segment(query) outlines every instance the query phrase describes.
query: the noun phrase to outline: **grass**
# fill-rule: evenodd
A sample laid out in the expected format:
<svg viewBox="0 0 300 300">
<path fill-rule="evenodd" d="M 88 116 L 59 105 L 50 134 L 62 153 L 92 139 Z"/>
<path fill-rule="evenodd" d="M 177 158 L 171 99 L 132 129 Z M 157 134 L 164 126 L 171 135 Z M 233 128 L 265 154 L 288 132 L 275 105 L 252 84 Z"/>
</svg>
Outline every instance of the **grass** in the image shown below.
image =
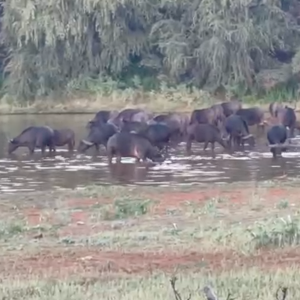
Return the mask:
<svg viewBox="0 0 300 300">
<path fill-rule="evenodd" d="M 30 113 L 94 113 L 102 109 L 116 109 L 118 110 L 130 107 L 141 107 L 155 112 L 178 111 L 189 112 L 196 108 L 200 108 L 209 106 L 215 102 L 225 101 L 229 99 L 230 94 L 213 95 L 208 92 L 194 88 L 189 88 L 184 85 L 179 85 L 176 87 L 167 87 L 162 83 L 159 90 L 145 91 L 142 87 L 121 89 L 116 87 L 108 89 L 99 82 L 99 86 L 89 92 L 79 93 L 68 92 L 66 96 L 59 98 L 36 99 L 28 102 L 24 102 L 5 96 L 0 100 L 0 108 L 1 114 Z M 277 101 L 298 102 L 291 93 L 284 91 L 272 91 L 262 97 L 258 97 L 253 95 L 242 97 L 245 107 L 257 105 L 267 108 L 268 104 L 273 101 Z"/>
<path fill-rule="evenodd" d="M 297 284 L 297 266 L 300 260 L 299 250 L 300 236 L 300 204 L 296 201 L 300 186 L 295 182 L 285 187 L 286 182 L 281 182 L 282 186 L 274 184 L 251 186 L 235 184 L 222 187 L 192 187 L 188 190 L 165 188 L 88 187 L 84 190 L 58 191 L 43 197 L 37 192 L 19 195 L 1 195 L 1 216 L 4 221 L 0 225 L 0 241 L 1 295 L 2 299 L 82 299 L 83 295 L 87 299 L 175 299 L 169 280 L 175 274 L 178 278 L 177 288 L 185 300 L 191 292 L 193 299 L 205 299 L 201 288 L 210 283 L 221 299 L 225 299 L 230 291 L 232 299 L 275 299 L 276 290 L 281 286 L 288 287 L 288 297 L 292 299 L 299 295 L 300 288 Z"/>
<path fill-rule="evenodd" d="M 83 284 L 75 281 L 68 282 L 61 282 L 54 280 L 50 282 L 38 282 L 33 280 L 26 283 L 6 281 L 2 282 L 2 291 L 3 299 L 50 299 L 57 300 L 65 299 L 80 300 L 83 298 L 91 300 L 106 299 L 118 299 L 122 300 L 137 299 L 155 299 L 160 300 L 175 299 L 172 289 L 169 282 L 169 277 L 163 274 L 159 274 L 153 277 L 135 278 L 107 281 L 100 278 L 95 282 Z M 228 272 L 219 274 L 218 277 L 211 274 L 208 275 L 204 273 L 184 275 L 178 277 L 176 288 L 182 296 L 182 299 L 187 299 L 190 292 L 192 299 L 205 299 L 201 290 L 201 288 L 209 282 L 212 284 L 220 299 L 226 299 L 229 290 L 233 299 L 241 299 L 274 300 L 279 286 L 284 285 L 288 286 L 288 299 L 296 299 L 300 292 L 300 288 L 297 279 L 298 271 L 295 267 L 287 272 L 279 271 L 267 273 L 256 270 L 242 270 L 236 273 Z"/>
</svg>

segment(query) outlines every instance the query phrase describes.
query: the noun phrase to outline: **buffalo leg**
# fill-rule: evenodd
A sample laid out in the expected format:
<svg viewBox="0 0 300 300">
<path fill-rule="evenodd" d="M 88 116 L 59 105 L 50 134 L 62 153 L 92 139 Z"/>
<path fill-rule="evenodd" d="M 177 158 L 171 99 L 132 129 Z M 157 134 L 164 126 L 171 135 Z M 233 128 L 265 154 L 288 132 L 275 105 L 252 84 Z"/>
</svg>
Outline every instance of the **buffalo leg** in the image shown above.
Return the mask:
<svg viewBox="0 0 300 300">
<path fill-rule="evenodd" d="M 186 151 L 187 153 L 191 153 L 192 141 L 193 140 L 189 137 L 187 140 L 186 145 Z"/>
<path fill-rule="evenodd" d="M 55 146 L 51 144 L 51 145 L 48 146 L 50 154 L 52 151 L 55 155 L 56 151 L 56 147 Z"/>
<path fill-rule="evenodd" d="M 41 150 L 42 155 L 46 154 L 45 153 L 45 148 L 47 147 L 43 146 L 42 145 Z"/>
<path fill-rule="evenodd" d="M 112 163 L 113 154 L 110 152 L 107 153 L 108 161 L 109 165 L 113 164 Z"/>
<path fill-rule="evenodd" d="M 73 141 L 69 141 L 67 145 L 68 145 L 68 151 L 71 152 L 74 150 L 74 145 Z"/>
<path fill-rule="evenodd" d="M 99 145 L 98 144 L 94 144 L 96 150 L 96 154 L 99 154 Z"/>
<path fill-rule="evenodd" d="M 121 163 L 121 156 L 119 155 L 117 155 L 116 159 L 116 163 L 119 164 Z"/>
<path fill-rule="evenodd" d="M 290 138 L 293 138 L 294 136 L 294 128 L 295 130 L 294 126 L 291 126 L 290 129 Z"/>
<path fill-rule="evenodd" d="M 35 147 L 31 145 L 29 146 L 28 147 L 30 156 L 31 155 L 33 155 L 35 150 Z"/>
<path fill-rule="evenodd" d="M 231 147 L 234 151 L 234 139 L 232 135 L 230 135 L 229 142 L 230 149 Z"/>
<path fill-rule="evenodd" d="M 206 150 L 208 146 L 209 142 L 205 141 L 203 149 L 203 151 L 207 151 Z"/>
</svg>

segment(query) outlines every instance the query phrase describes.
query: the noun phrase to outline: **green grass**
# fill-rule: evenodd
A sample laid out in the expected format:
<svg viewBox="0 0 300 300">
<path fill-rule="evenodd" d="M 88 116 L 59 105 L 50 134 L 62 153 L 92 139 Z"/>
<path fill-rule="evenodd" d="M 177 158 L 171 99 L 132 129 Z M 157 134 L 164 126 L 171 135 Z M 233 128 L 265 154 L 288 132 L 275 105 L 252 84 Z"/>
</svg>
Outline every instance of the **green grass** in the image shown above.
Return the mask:
<svg viewBox="0 0 300 300">
<path fill-rule="evenodd" d="M 16 264 L 22 261 L 22 255 L 36 256 L 46 249 L 47 262 L 51 256 L 51 249 L 56 249 L 53 264 L 55 268 L 63 267 L 63 258 L 56 261 L 56 257 L 68 249 L 66 258 L 79 251 L 73 262 L 78 270 L 65 278 L 55 279 L 48 278 L 46 273 L 38 279 L 32 275 L 12 269 L 2 273 L 0 299 L 27 299 L 31 300 L 66 299 L 111 299 L 176 300 L 170 282 L 170 277 L 175 275 L 179 278 L 176 287 L 182 296 L 182 300 L 186 300 L 191 292 L 191 299 L 205 299 L 202 288 L 210 283 L 220 299 L 242 299 L 275 300 L 278 287 L 288 287 L 288 299 L 297 299 L 300 294 L 300 287 L 298 283 L 298 268 L 287 260 L 282 254 L 291 252 L 297 263 L 297 249 L 300 243 L 300 217 L 297 211 L 300 207 L 291 196 L 297 194 L 296 188 L 290 187 L 284 199 L 268 199 L 265 192 L 271 187 L 263 185 L 246 194 L 242 202 L 231 201 L 231 196 L 222 192 L 239 189 L 241 185 L 235 184 L 220 188 L 220 194 L 202 201 L 194 201 L 187 190 L 176 189 L 183 198 L 177 206 L 175 202 L 168 206 L 163 202 L 174 189 L 152 188 L 101 187 L 91 186 L 81 191 L 62 191 L 50 195 L 41 202 L 38 195 L 7 198 L 9 205 L 2 205 L 3 223 L 0 224 L 0 236 L 1 252 L 2 256 L 16 254 Z M 145 260 L 139 256 L 131 258 L 132 268 L 124 263 L 126 272 L 103 271 L 103 264 L 119 265 L 117 259 L 114 263 L 113 256 L 105 258 L 105 254 L 116 250 L 118 260 L 124 260 L 122 252 L 142 254 L 156 254 L 162 262 L 174 261 L 169 270 L 155 270 L 156 258 Z M 41 213 L 41 224 L 32 227 L 21 218 L 9 218 L 14 214 L 37 204 Z M 270 264 L 273 269 L 269 269 L 269 261 L 265 255 L 285 263 L 285 269 L 276 268 L 276 260 Z M 83 222 L 71 221 L 74 212 L 82 213 L 86 216 Z M 188 264 L 182 257 L 192 252 L 200 255 Z M 90 256 L 94 259 L 87 268 L 80 258 Z M 70 207 L 68 200 L 82 200 L 77 207 Z M 86 198 L 95 199 L 95 204 L 83 205 Z M 64 235 L 59 231 L 72 228 L 74 234 L 68 232 Z M 43 232 L 43 238 L 34 240 L 34 235 Z M 197 193 L 205 192 L 204 188 L 195 187 Z M 135 274 L 135 267 L 146 270 Z M 214 254 L 224 254 L 224 258 L 215 258 Z M 153 271 L 149 273 L 148 264 L 153 264 Z M 157 213 L 157 205 L 162 205 Z M 227 298 L 229 291 L 232 298 Z"/>
<path fill-rule="evenodd" d="M 58 98 L 40 98 L 27 102 L 22 102 L 4 95 L 0 101 L 0 108 L 1 114 L 20 113 L 94 113 L 102 109 L 123 109 L 127 107 L 138 107 L 145 108 L 151 111 L 159 112 L 174 111 L 180 111 L 189 112 L 196 108 L 207 107 L 217 102 L 229 100 L 232 95 L 231 91 L 217 96 L 206 91 L 195 88 L 190 88 L 183 84 L 175 87 L 168 87 L 162 83 L 159 87 L 154 90 L 145 89 L 141 86 L 135 87 L 120 88 L 113 83 L 109 87 L 105 84 L 95 82 L 86 90 L 80 91 L 80 87 L 75 88 L 76 92 L 68 91 L 65 95 Z M 258 105 L 267 108 L 270 102 L 275 101 L 282 101 L 290 103 L 294 103 L 298 102 L 293 93 L 287 89 L 283 88 L 281 89 L 273 90 L 261 96 L 253 94 L 245 96 L 239 95 L 245 106 L 251 106 Z"/>
<path fill-rule="evenodd" d="M 83 282 L 79 280 L 67 281 L 61 281 L 55 280 L 47 281 L 27 280 L 29 281 L 5 280 L 1 283 L 1 294 L 2 299 L 50 300 L 80 300 L 85 299 L 89 300 L 108 299 L 129 300 L 134 299 L 153 300 L 172 300 L 176 299 L 170 283 L 170 275 L 162 274 L 155 274 L 151 276 L 139 276 L 128 278 L 121 278 L 108 280 L 100 276 L 89 281 Z M 194 274 L 177 274 L 177 280 L 175 288 L 184 300 L 191 294 L 191 299 L 205 299 L 203 291 L 203 287 L 209 284 L 220 299 L 227 299 L 229 293 L 231 299 L 245 299 L 268 300 L 275 300 L 277 291 L 281 287 L 287 287 L 288 291 L 288 299 L 297 299 L 300 294 L 300 287 L 298 283 L 298 268 L 294 267 L 284 271 L 274 271 L 266 272 L 260 271 L 254 268 L 249 270 L 242 269 L 229 272 L 224 272 L 216 275 L 200 270 Z M 278 299 L 282 299 L 280 292 Z"/>
</svg>

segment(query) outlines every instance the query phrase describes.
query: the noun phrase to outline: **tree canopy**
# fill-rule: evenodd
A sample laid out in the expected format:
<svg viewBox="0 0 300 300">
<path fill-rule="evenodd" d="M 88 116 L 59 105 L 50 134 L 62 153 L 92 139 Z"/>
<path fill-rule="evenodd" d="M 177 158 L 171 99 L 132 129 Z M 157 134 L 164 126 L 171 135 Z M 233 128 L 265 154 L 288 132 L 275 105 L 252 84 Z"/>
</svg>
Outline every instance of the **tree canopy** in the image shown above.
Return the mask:
<svg viewBox="0 0 300 300">
<path fill-rule="evenodd" d="M 156 76 L 162 74 L 172 83 L 183 83 L 192 84 L 200 88 L 215 89 L 222 85 L 242 85 L 250 89 L 257 87 L 260 83 L 259 79 L 266 73 L 273 74 L 277 69 L 286 75 L 282 81 L 287 81 L 298 76 L 300 69 L 300 29 L 298 22 L 300 7 L 297 0 L 175 0 L 171 1 L 163 0 L 142 1 L 137 0 L 10 0 L 2 3 L 3 7 L 1 21 L 2 47 L 5 54 L 4 64 L 5 86 L 7 92 L 19 98 L 28 99 L 47 95 L 56 90 L 63 90 L 71 80 L 86 77 L 110 76 L 116 78 L 131 68 L 145 68 Z"/>
</svg>

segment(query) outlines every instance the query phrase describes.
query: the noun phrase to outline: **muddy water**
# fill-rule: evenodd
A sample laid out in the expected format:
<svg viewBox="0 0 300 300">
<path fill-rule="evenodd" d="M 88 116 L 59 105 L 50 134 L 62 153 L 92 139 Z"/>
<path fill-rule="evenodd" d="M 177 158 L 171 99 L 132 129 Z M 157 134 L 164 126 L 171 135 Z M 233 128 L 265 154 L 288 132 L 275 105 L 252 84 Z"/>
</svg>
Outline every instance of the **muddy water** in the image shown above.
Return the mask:
<svg viewBox="0 0 300 300">
<path fill-rule="evenodd" d="M 171 151 L 170 159 L 160 165 L 148 164 L 135 164 L 132 159 L 124 159 L 121 165 L 114 164 L 110 169 L 107 164 L 104 148 L 101 156 L 95 157 L 92 148 L 86 155 L 68 154 L 65 149 L 59 149 L 56 156 L 42 158 L 39 152 L 30 158 L 27 149 L 23 148 L 18 149 L 13 157 L 9 157 L 6 153 L 7 141 L 16 135 L 27 126 L 44 124 L 57 128 L 69 127 L 75 129 L 77 141 L 86 134 L 85 124 L 93 115 L 50 115 L 32 116 L 0 116 L 0 193 L 12 193 L 39 190 L 48 190 L 60 188 L 75 188 L 93 184 L 103 185 L 108 184 L 127 184 L 168 186 L 173 185 L 189 185 L 197 183 L 227 183 L 237 181 L 258 181 L 267 180 L 284 175 L 294 177 L 298 175 L 300 168 L 300 152 L 290 152 L 284 154 L 284 158 L 277 161 L 273 161 L 266 145 L 266 138 L 261 136 L 258 140 L 258 144 L 254 150 L 232 155 L 227 154 L 220 148 L 216 147 L 216 155 L 213 159 L 209 151 L 205 154 L 198 145 L 193 146 L 194 155 L 186 156 L 183 144 Z"/>
</svg>

